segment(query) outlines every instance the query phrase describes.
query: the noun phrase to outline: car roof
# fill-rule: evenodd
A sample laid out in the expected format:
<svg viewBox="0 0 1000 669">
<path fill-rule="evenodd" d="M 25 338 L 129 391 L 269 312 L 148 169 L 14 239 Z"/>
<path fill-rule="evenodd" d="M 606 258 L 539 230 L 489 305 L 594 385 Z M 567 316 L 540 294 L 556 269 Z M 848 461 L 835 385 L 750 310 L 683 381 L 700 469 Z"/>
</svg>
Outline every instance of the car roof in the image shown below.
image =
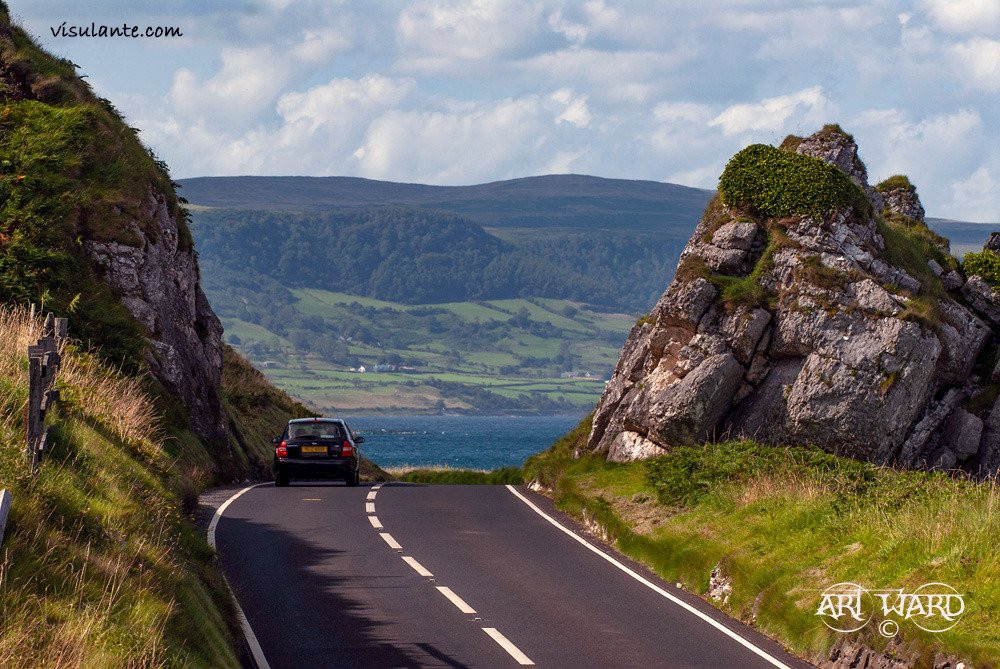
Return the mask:
<svg viewBox="0 0 1000 669">
<path fill-rule="evenodd" d="M 326 422 L 334 422 L 342 424 L 346 421 L 342 420 L 344 419 L 323 417 L 318 417 L 314 418 L 306 418 L 292 419 L 288 421 L 288 425 L 295 424 L 307 423 Z"/>
</svg>

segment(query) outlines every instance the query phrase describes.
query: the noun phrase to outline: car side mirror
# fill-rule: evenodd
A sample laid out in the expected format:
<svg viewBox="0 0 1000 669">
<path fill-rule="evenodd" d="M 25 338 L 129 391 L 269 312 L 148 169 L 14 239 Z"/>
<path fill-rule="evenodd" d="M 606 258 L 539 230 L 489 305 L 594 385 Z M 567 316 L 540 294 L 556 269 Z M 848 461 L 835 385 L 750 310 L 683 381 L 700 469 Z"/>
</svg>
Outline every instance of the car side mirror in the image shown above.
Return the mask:
<svg viewBox="0 0 1000 669">
<path fill-rule="evenodd" d="M 361 435 L 355 435 L 354 440 L 356 444 L 364 443 L 365 441 L 364 437 Z"/>
<path fill-rule="evenodd" d="M 272 438 L 271 443 L 276 446 L 280 444 L 281 440 L 282 442 L 281 436 L 276 436 Z"/>
</svg>

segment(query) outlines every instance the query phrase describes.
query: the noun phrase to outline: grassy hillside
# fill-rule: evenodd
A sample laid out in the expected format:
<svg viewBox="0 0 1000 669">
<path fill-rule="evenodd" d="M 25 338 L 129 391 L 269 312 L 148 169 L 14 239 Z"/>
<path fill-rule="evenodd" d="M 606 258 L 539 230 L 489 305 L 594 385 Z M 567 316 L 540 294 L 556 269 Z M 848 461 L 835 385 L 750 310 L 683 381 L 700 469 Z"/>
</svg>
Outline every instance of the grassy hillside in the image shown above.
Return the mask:
<svg viewBox="0 0 1000 669">
<path fill-rule="evenodd" d="M 669 454 L 647 461 L 619 464 L 588 456 L 574 460 L 573 451 L 585 445 L 591 427 L 589 418 L 549 450 L 526 461 L 522 478 L 546 485 L 560 508 L 578 517 L 623 552 L 647 564 L 665 579 L 707 597 L 710 573 L 717 567 L 733 586 L 728 601 L 711 600 L 716 606 L 765 632 L 803 656 L 820 662 L 840 636 L 826 628 L 815 615 L 822 590 L 844 580 L 873 588 L 915 588 L 927 582 L 945 582 L 965 594 L 966 613 L 952 630 L 934 635 L 903 621 L 899 631 L 919 656 L 918 666 L 930 666 L 936 653 L 955 654 L 978 667 L 991 667 L 1000 655 L 1000 496 L 995 482 L 974 482 L 938 472 L 898 471 L 831 455 L 814 448 L 776 448 L 743 441 L 675 448 Z M 856 637 L 878 649 L 888 641 L 875 631 L 877 621 Z M 452 479 L 493 481 L 494 475 L 448 473 Z M 408 476 L 423 481 L 420 471 Z"/>
<path fill-rule="evenodd" d="M 142 204 L 153 190 L 166 196 L 168 209 L 181 221 L 181 243 L 190 246 L 190 235 L 183 222 L 184 216 L 164 164 L 142 146 L 134 130 L 124 123 L 109 100 L 98 98 L 76 74 L 73 64 L 45 53 L 20 29 L 11 25 L 6 6 L 0 3 L 0 301 L 45 301 L 46 307 L 60 313 L 75 312 L 75 334 L 100 346 L 101 357 L 134 371 L 141 367 L 142 329 L 96 273 L 83 249 L 82 239 L 137 244 L 137 236 L 128 225 L 132 222 L 144 229 L 153 229 L 154 223 L 141 214 Z"/>
<path fill-rule="evenodd" d="M 620 345 L 633 321 L 630 317 L 592 311 L 563 299 L 524 299 L 418 305 L 408 305 L 304 288 L 293 291 L 295 316 L 283 316 L 282 324 L 305 323 L 305 327 L 286 327 L 280 333 L 243 319 L 223 317 L 228 340 L 258 366 L 279 387 L 323 410 L 434 412 L 442 411 L 527 412 L 575 411 L 591 407 L 603 390 L 603 380 L 615 364 Z M 364 366 L 366 372 L 350 371 Z"/>
<path fill-rule="evenodd" d="M 11 514 L 0 555 L 0 666 L 238 667 L 232 651 L 235 635 L 229 597 L 212 562 L 213 555 L 200 532 L 183 516 L 181 501 L 194 484 L 178 466 L 178 443 L 167 438 L 160 414 L 139 380 L 121 375 L 75 344 L 66 348 L 59 385 L 64 399 L 50 419 L 55 430 L 53 444 L 36 477 L 30 476 L 24 454 L 23 408 L 27 398 L 26 353 L 28 342 L 39 335 L 40 322 L 31 322 L 23 309 L 0 308 L 0 485 L 14 494 Z"/>
</svg>

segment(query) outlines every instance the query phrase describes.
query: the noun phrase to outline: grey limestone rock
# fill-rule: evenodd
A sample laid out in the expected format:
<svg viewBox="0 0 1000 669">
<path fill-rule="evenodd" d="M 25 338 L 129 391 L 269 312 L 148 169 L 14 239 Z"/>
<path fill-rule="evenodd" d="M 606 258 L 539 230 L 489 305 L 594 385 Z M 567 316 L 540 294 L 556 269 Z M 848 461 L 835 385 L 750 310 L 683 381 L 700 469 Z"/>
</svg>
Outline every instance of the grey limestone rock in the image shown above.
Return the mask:
<svg viewBox="0 0 1000 669">
<path fill-rule="evenodd" d="M 84 241 L 85 250 L 104 272 L 106 281 L 121 295 L 122 302 L 147 330 L 149 345 L 146 361 L 154 376 L 186 406 L 196 431 L 211 444 L 219 448 L 227 447 L 227 436 L 219 393 L 222 364 L 222 326 L 202 291 L 195 251 L 179 244 L 178 223 L 170 213 L 164 196 L 150 192 L 139 216 L 154 223 L 154 234 L 148 234 L 135 222 L 131 228 L 141 242 L 137 247 L 114 242 Z"/>
<path fill-rule="evenodd" d="M 995 471 L 1000 462 L 1000 408 L 994 420 L 964 405 L 994 378 L 1000 381 L 1000 367 L 982 370 L 985 350 L 997 344 L 1000 327 L 1000 299 L 980 276 L 965 280 L 933 260 L 927 266 L 951 290 L 961 286 L 961 294 L 937 294 L 903 267 L 892 265 L 875 219 L 850 207 L 821 217 L 807 216 L 760 220 L 716 202 L 709 207 L 681 257 L 680 270 L 652 312 L 652 321 L 633 330 L 597 410 L 587 448 L 617 460 L 650 457 L 678 445 L 743 435 L 770 444 L 814 444 L 832 452 L 866 460 L 915 467 L 961 467 L 969 471 Z M 829 162 L 845 172 L 872 199 L 873 211 L 896 213 L 923 225 L 923 209 L 913 189 L 876 199 L 852 139 L 830 127 L 798 143 L 797 152 Z M 725 299 L 720 287 L 749 275 L 757 264 L 758 296 Z M 915 295 L 934 308 L 922 312 L 914 308 Z M 782 240 L 763 257 L 766 238 Z"/>
</svg>

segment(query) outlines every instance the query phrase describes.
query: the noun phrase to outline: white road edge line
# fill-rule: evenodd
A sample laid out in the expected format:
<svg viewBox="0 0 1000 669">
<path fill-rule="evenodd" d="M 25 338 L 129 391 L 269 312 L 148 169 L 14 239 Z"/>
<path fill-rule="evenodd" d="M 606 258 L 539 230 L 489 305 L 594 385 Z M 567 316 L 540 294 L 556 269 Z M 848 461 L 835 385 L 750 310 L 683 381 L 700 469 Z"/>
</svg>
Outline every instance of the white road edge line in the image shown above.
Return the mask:
<svg viewBox="0 0 1000 669">
<path fill-rule="evenodd" d="M 682 608 L 692 613 L 742 645 L 757 655 L 780 669 L 792 669 L 790 667 L 708 615 L 659 587 L 624 564 L 599 549 L 566 527 L 544 512 L 511 485 L 506 485 L 507 489 L 526 504 L 531 509 L 541 516 L 551 524 L 590 550 L 636 580 Z"/>
<path fill-rule="evenodd" d="M 519 665 L 535 665 L 529 658 L 512 643 L 501 633 L 495 628 L 481 628 L 492 638 L 513 658 L 517 661 Z"/>
<path fill-rule="evenodd" d="M 421 577 L 431 577 L 434 575 L 420 564 L 415 558 L 408 556 L 403 556 L 402 559 L 418 573 Z"/>
<path fill-rule="evenodd" d="M 366 513 L 375 513 L 375 508 L 374 503 L 370 502 L 366 502 Z"/>
<path fill-rule="evenodd" d="M 237 617 L 258 669 L 271 669 L 267 661 L 259 642 L 224 573 L 223 578 L 229 591 L 235 606 Z M 224 502 L 216 511 L 210 522 L 207 532 L 208 544 L 217 551 L 215 534 L 218 523 L 227 507 L 234 501 L 242 495 L 253 488 L 265 485 L 270 485 L 268 482 L 249 486 L 237 492 Z"/>
<path fill-rule="evenodd" d="M 381 532 L 380 535 L 383 540 L 388 544 L 390 548 L 397 550 L 402 549 L 402 547 L 390 534 L 385 532 Z"/>
<path fill-rule="evenodd" d="M 372 490 L 376 491 L 380 489 L 382 486 L 382 484 L 377 484 L 372 486 Z"/>
<path fill-rule="evenodd" d="M 373 528 L 378 529 L 383 529 L 383 526 L 377 516 L 367 516 Z"/>
<path fill-rule="evenodd" d="M 367 500 L 372 501 L 375 499 L 377 494 L 377 490 L 372 490 L 368 492 L 367 496 Z"/>
<path fill-rule="evenodd" d="M 477 612 L 449 588 L 444 586 L 437 586 L 437 589 L 463 613 L 468 614 L 474 614 Z"/>
</svg>

